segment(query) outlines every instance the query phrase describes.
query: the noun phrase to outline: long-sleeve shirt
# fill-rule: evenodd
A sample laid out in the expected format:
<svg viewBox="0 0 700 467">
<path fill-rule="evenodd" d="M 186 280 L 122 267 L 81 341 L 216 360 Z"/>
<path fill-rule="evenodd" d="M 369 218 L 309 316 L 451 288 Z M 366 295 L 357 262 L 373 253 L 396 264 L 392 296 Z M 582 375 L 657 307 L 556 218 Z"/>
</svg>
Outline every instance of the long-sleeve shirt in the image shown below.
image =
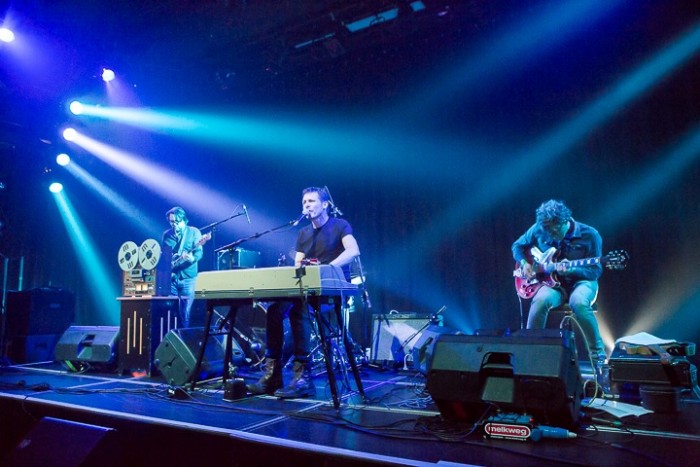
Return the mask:
<svg viewBox="0 0 700 467">
<path fill-rule="evenodd" d="M 197 277 L 198 271 L 198 261 L 203 257 L 203 247 L 197 244 L 202 240 L 202 233 L 195 227 L 188 226 L 184 231 L 182 248 L 180 245 L 180 240 L 173 229 L 166 230 L 163 234 L 162 242 L 164 251 L 164 259 L 170 260 L 175 256 L 188 251 L 194 258 L 194 262 L 183 262 L 180 266 L 173 268 L 172 273 L 177 275 L 177 279 L 192 278 Z"/>
<path fill-rule="evenodd" d="M 533 246 L 544 252 L 554 246 L 559 251 L 555 256 L 554 261 L 573 260 L 598 257 L 602 256 L 602 238 L 596 229 L 590 226 L 570 219 L 574 226 L 561 241 L 554 240 L 535 223 L 511 245 L 513 257 L 517 263 L 524 259 L 532 264 L 534 259 L 530 251 Z M 567 274 L 563 274 L 558 277 L 563 286 L 571 285 L 580 280 L 596 280 L 601 276 L 603 269 L 602 264 L 598 263 L 594 265 L 570 268 Z"/>
</svg>

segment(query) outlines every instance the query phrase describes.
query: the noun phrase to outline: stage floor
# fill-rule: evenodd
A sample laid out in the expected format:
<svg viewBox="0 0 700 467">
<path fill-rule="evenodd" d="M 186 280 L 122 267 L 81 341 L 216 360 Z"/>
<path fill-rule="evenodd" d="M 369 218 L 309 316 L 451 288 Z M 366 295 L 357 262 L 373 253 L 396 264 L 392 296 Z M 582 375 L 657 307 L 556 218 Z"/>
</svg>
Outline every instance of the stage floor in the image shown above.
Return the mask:
<svg viewBox="0 0 700 467">
<path fill-rule="evenodd" d="M 123 377 L 114 373 L 71 373 L 57 363 L 48 363 L 0 368 L 0 464 L 30 465 L 51 459 L 50 466 L 66 455 L 67 465 L 206 465 L 215 461 L 223 465 L 636 465 L 690 465 L 700 458 L 700 401 L 684 393 L 678 413 L 653 413 L 616 419 L 609 414 L 588 408 L 574 439 L 543 439 L 537 442 L 484 438 L 482 429 L 444 421 L 425 389 L 425 377 L 414 372 L 364 366 L 361 373 L 367 401 L 345 384 L 340 409 L 334 409 L 325 374 L 314 377 L 318 392 L 314 399 L 282 400 L 268 396 L 247 397 L 230 402 L 224 400 L 220 379 L 198 383 L 194 391 L 172 391 L 160 377 Z M 34 440 L 34 450 L 16 448 L 24 440 Z M 243 369 L 240 374 L 250 382 L 259 374 Z M 82 432 L 102 433 L 93 441 Z"/>
</svg>

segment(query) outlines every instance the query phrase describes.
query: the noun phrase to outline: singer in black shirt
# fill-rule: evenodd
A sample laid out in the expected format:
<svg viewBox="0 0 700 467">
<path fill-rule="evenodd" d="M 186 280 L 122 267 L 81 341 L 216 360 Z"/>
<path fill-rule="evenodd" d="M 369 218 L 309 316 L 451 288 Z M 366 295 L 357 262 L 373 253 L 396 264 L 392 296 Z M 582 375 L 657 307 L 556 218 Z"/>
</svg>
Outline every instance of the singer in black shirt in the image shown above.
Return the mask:
<svg viewBox="0 0 700 467">
<path fill-rule="evenodd" d="M 304 309 L 301 300 L 274 303 L 267 309 L 267 327 L 266 336 L 267 342 L 265 366 L 265 372 L 258 382 L 248 386 L 249 391 L 254 394 L 271 394 L 283 398 L 293 398 L 314 396 L 316 391 L 311 377 L 310 358 L 310 322 L 309 311 Z M 350 279 L 349 268 L 350 264 L 360 253 L 351 225 L 343 219 L 333 218 L 329 216 L 330 197 L 324 188 L 310 187 L 303 190 L 302 195 L 303 215 L 311 222 L 298 233 L 295 251 L 295 265 L 298 267 L 310 261 L 342 267 L 346 280 Z M 287 386 L 283 388 L 282 362 L 283 338 L 283 319 L 289 315 L 292 334 L 294 355 L 293 378 Z"/>
</svg>

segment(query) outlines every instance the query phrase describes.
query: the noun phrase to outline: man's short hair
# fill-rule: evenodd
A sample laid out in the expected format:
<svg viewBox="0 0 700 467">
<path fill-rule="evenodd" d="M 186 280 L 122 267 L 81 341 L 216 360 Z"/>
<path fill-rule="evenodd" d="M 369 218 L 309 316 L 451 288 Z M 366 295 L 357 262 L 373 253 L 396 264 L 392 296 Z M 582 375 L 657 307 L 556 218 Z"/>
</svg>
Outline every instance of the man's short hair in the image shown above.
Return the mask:
<svg viewBox="0 0 700 467">
<path fill-rule="evenodd" d="M 325 188 L 315 187 L 311 186 L 313 187 L 308 187 L 303 190 L 302 192 L 302 196 L 308 193 L 312 193 L 315 192 L 319 194 L 319 198 L 322 202 L 326 201 L 330 202 L 330 197 L 328 193 Z"/>
<path fill-rule="evenodd" d="M 184 221 L 187 225 L 188 219 L 185 211 L 182 207 L 176 206 L 166 212 L 166 220 L 169 220 L 170 213 L 174 215 L 176 221 L 181 222 L 179 221 Z"/>
</svg>

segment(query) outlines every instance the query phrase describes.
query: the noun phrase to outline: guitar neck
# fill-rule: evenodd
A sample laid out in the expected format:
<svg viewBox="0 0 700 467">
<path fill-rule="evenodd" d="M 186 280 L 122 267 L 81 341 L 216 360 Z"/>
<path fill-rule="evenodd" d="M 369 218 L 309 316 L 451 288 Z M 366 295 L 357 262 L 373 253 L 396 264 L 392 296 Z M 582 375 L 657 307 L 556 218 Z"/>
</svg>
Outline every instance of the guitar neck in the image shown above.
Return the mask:
<svg viewBox="0 0 700 467">
<path fill-rule="evenodd" d="M 601 263 L 601 257 L 597 257 L 595 258 L 589 258 L 577 260 L 569 260 L 563 261 L 559 264 L 567 265 L 565 266 L 570 267 L 586 266 L 595 265 Z"/>
<path fill-rule="evenodd" d="M 568 269 L 573 267 L 588 266 L 596 265 L 601 263 L 601 257 L 596 257 L 594 258 L 588 258 L 576 260 L 567 260 L 559 262 L 553 263 L 545 263 L 541 265 L 543 272 L 550 273 L 556 271 L 558 267 L 562 266 Z"/>
</svg>

